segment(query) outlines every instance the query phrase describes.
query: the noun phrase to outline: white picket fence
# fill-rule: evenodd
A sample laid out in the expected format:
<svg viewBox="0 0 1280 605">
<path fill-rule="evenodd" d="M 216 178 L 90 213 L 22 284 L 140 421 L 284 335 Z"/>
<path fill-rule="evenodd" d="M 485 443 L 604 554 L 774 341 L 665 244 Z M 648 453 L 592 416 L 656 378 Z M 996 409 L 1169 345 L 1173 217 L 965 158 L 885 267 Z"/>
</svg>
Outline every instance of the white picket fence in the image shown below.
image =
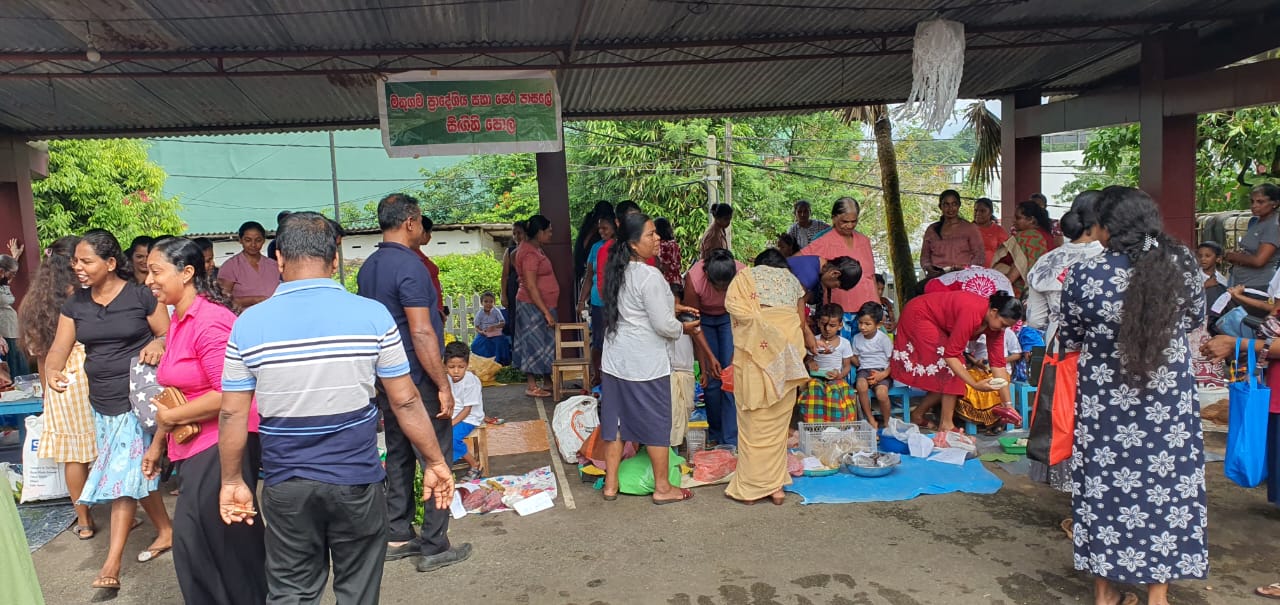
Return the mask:
<svg viewBox="0 0 1280 605">
<path fill-rule="evenodd" d="M 480 293 L 467 296 L 447 296 L 443 298 L 444 305 L 450 309 L 450 314 L 445 320 L 445 333 L 451 334 L 460 341 L 470 344 L 476 333 L 474 325 L 474 315 L 482 309 Z"/>
</svg>

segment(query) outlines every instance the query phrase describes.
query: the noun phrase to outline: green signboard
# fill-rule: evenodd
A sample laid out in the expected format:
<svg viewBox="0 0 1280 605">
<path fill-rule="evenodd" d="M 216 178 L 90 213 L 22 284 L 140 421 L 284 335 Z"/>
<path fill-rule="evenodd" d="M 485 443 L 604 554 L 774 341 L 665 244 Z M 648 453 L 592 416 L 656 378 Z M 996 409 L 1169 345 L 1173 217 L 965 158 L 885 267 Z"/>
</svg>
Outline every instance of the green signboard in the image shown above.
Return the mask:
<svg viewBox="0 0 1280 605">
<path fill-rule="evenodd" d="M 380 122 L 384 146 L 390 157 L 493 154 L 560 151 L 563 147 L 559 96 L 553 74 L 546 71 L 417 71 L 390 75 L 378 85 Z"/>
</svg>

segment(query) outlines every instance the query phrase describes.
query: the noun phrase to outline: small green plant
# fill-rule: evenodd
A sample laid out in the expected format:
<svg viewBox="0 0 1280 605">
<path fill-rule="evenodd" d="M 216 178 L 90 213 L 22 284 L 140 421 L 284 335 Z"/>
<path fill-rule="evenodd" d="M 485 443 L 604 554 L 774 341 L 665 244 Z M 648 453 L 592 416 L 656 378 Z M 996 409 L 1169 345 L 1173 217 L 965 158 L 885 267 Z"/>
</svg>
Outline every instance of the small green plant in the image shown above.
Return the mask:
<svg viewBox="0 0 1280 605">
<path fill-rule="evenodd" d="M 526 376 L 523 372 L 513 366 L 507 366 L 500 369 L 495 375 L 495 380 L 500 383 L 505 384 L 513 384 L 525 382 Z"/>
</svg>

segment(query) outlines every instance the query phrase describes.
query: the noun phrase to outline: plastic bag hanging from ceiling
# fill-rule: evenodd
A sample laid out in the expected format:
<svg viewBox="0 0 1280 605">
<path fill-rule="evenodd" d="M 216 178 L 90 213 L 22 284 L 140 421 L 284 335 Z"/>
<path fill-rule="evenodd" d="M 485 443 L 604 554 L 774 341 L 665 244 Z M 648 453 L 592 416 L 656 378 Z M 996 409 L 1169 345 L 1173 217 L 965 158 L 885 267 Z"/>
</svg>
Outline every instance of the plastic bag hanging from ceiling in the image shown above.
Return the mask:
<svg viewBox="0 0 1280 605">
<path fill-rule="evenodd" d="M 919 120 L 924 128 L 939 131 L 952 116 L 963 71 L 966 41 L 963 23 L 939 19 L 934 19 L 918 23 L 913 44 L 913 80 L 910 95 L 896 114 L 899 119 Z"/>
</svg>

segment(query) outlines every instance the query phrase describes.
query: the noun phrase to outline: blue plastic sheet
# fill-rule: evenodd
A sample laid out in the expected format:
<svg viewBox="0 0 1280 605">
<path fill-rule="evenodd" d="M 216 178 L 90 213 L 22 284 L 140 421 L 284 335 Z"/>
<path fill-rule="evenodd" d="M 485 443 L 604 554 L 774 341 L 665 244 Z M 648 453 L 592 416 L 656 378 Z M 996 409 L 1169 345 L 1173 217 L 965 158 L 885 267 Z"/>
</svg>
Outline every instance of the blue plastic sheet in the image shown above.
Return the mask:
<svg viewBox="0 0 1280 605">
<path fill-rule="evenodd" d="M 992 473 L 978 460 L 968 460 L 963 466 L 925 460 L 903 455 L 901 464 L 892 474 L 878 478 L 865 478 L 843 473 L 824 477 L 796 477 L 786 491 L 802 495 L 805 504 L 875 502 L 910 500 L 918 496 L 959 492 L 986 494 L 996 493 L 1003 485 L 1002 480 Z"/>
</svg>

